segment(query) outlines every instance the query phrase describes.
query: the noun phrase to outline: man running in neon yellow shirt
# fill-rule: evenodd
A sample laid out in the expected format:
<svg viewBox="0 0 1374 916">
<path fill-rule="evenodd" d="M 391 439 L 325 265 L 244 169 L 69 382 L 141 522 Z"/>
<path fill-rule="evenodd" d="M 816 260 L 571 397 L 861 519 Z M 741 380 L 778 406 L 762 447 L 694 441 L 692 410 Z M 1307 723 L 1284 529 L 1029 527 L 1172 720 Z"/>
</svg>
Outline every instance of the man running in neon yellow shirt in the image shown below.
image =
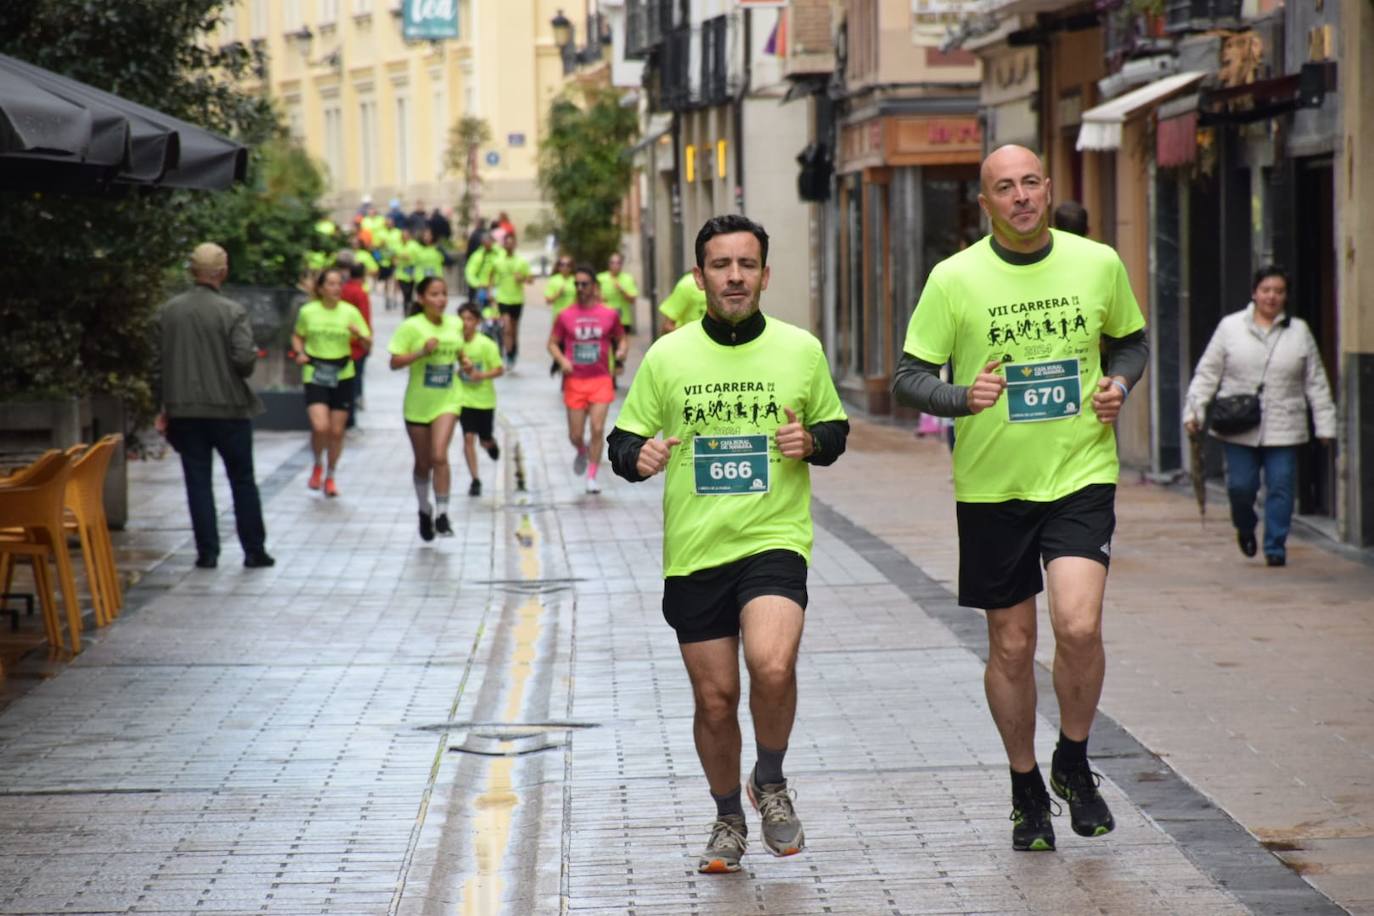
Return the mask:
<svg viewBox="0 0 1374 916">
<path fill-rule="evenodd" d="M 496 261 L 493 268 L 494 295 L 501 318 L 506 360 L 513 373 L 518 356 L 518 333 L 525 295 L 524 287 L 534 282 L 528 260 L 516 252 L 516 237 L 511 233 L 504 237 L 502 244 L 505 255 Z"/>
<path fill-rule="evenodd" d="M 1115 825 L 1087 759 L 1087 743 L 1106 669 L 1100 625 L 1112 537 L 1118 465 L 1114 424 L 1130 389 L 1145 371 L 1148 355 L 1143 319 L 1120 257 L 1109 247 L 1049 227 L 1050 185 L 1039 157 L 1021 146 L 1003 146 L 982 163 L 979 201 L 992 226 L 992 235 L 934 266 L 912 317 L 893 388 L 898 401 L 934 415 L 957 417 L 953 462 L 959 545 L 959 604 L 985 609 L 990 643 L 984 690 L 1010 762 L 1014 850 L 1054 850 L 1050 800 L 1035 757 L 1036 691 L 1034 676 L 1037 595 L 1044 587 L 1041 563 L 1048 574 L 1050 617 L 1055 636 L 1054 683 L 1060 710 L 1060 736 L 1051 764 L 1050 785 L 1069 805 L 1072 829 L 1081 836 L 1106 835 Z M 952 358 L 954 384 L 939 381 L 938 372 Z M 1101 370 L 1101 346 L 1106 345 L 1108 371 Z"/>
<path fill-rule="evenodd" d="M 561 311 L 572 304 L 576 296 L 576 290 L 574 276 L 574 262 L 571 256 L 563 255 L 557 259 L 554 273 L 550 276 L 544 287 L 543 294 L 552 312 L 555 320 Z"/>
<path fill-rule="evenodd" d="M 706 314 L 707 302 L 705 291 L 699 286 L 694 272 L 689 271 L 680 278 L 669 297 L 659 306 L 659 311 L 666 318 L 661 333 L 665 334 L 688 323 L 701 319 Z"/>
<path fill-rule="evenodd" d="M 741 642 L 750 677 L 750 698 L 758 757 L 745 788 L 761 816 L 764 847 L 778 857 L 800 852 L 806 840 L 782 770 L 797 701 L 795 667 L 807 602 L 806 579 L 813 538 L 808 464 L 831 465 L 844 450 L 848 427 L 820 343 L 809 333 L 759 312 L 759 300 L 769 281 L 767 235 L 761 226 L 738 214 L 709 219 L 696 237 L 696 282 L 707 292 L 707 316 L 654 343 L 639 368 L 608 442 L 613 471 L 634 483 L 664 471 L 664 616 L 676 633 L 697 702 L 694 729 L 697 748 L 718 813 L 697 870 L 706 873 L 738 871 L 748 832 L 741 802 L 738 656 Z"/>
<path fill-rule="evenodd" d="M 622 326 L 627 335 L 633 332 L 634 304 L 639 294 L 634 278 L 623 271 L 623 256 L 617 252 L 609 256 L 608 269 L 599 273 L 596 278 L 600 287 L 602 300 L 606 305 L 619 313 Z"/>
</svg>

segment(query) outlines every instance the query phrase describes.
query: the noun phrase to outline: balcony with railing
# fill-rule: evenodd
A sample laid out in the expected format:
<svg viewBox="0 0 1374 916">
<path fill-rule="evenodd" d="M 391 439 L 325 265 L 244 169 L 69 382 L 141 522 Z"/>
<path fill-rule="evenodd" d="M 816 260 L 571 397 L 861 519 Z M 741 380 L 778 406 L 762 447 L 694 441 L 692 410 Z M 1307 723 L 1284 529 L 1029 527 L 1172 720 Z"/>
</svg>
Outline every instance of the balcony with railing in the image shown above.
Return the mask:
<svg viewBox="0 0 1374 916">
<path fill-rule="evenodd" d="M 701 26 L 700 74 L 698 100 L 701 105 L 708 106 L 723 104 L 729 100 L 728 57 L 728 17 L 723 15 L 706 21 Z"/>
<path fill-rule="evenodd" d="M 642 60 L 664 43 L 666 34 L 673 28 L 673 0 L 626 0 L 626 43 L 625 58 L 635 60 Z"/>
</svg>

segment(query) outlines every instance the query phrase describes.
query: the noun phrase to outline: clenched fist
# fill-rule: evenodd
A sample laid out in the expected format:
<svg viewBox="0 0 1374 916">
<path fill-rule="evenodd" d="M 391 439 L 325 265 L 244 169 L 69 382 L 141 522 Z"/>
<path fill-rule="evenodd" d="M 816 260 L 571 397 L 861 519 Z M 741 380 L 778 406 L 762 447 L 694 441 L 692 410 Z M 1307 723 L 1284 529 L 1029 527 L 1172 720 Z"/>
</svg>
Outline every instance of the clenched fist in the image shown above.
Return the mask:
<svg viewBox="0 0 1374 916">
<path fill-rule="evenodd" d="M 809 431 L 804 428 L 791 408 L 784 406 L 783 410 L 788 422 L 776 430 L 775 439 L 780 452 L 785 458 L 804 459 L 814 451 L 814 441 Z"/>
<path fill-rule="evenodd" d="M 646 440 L 641 449 L 635 468 L 641 477 L 648 478 L 662 471 L 666 466 L 673 447 L 681 444 L 681 440 L 676 437 L 671 437 L 665 440 L 653 439 Z"/>
<path fill-rule="evenodd" d="M 979 413 L 995 404 L 1006 386 L 1006 379 L 995 372 L 1001 360 L 994 360 L 989 362 L 977 376 L 969 387 L 967 393 L 967 403 L 973 415 Z"/>
</svg>

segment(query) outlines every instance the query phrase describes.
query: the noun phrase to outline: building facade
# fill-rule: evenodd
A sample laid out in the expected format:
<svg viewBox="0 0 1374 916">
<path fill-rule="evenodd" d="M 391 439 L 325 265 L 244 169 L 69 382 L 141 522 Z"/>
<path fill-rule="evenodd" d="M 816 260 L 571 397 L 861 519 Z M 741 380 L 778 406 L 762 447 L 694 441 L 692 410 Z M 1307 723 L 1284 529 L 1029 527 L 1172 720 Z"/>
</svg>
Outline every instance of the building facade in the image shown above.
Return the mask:
<svg viewBox="0 0 1374 916">
<path fill-rule="evenodd" d="M 230 0 L 219 40 L 259 44 L 268 55 L 260 86 L 278 101 L 289 129 L 328 169 L 331 191 L 326 203 L 341 217 L 351 215 L 365 194 L 384 210 L 390 198 L 399 198 L 407 212 L 420 200 L 427 209 L 455 204 L 462 192 L 461 176 L 445 170 L 444 159 L 450 127 L 465 114 L 481 117 L 489 124 L 493 140 L 480 154 L 480 212 L 489 216 L 505 209 L 521 230 L 544 212 L 536 177 L 538 144 L 547 108 L 564 83 L 562 51 L 554 42 L 553 19 L 561 13 L 559 0 L 474 0 L 460 4 L 460 34 L 456 40 L 407 42 L 403 37 L 401 0 Z"/>
</svg>

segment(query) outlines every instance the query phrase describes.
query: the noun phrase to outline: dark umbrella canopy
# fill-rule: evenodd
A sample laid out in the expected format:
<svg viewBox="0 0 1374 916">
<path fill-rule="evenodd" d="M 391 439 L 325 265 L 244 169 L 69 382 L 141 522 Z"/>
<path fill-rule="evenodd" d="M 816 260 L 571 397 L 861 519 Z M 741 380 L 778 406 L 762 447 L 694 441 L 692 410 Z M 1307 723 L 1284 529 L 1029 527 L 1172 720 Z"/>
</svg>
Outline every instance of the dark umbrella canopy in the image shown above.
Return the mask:
<svg viewBox="0 0 1374 916">
<path fill-rule="evenodd" d="M 0 53 L 0 186 L 24 190 L 37 189 L 99 191 L 124 184 L 219 190 L 243 179 L 247 168 L 247 148 L 197 126 Z"/>
</svg>

